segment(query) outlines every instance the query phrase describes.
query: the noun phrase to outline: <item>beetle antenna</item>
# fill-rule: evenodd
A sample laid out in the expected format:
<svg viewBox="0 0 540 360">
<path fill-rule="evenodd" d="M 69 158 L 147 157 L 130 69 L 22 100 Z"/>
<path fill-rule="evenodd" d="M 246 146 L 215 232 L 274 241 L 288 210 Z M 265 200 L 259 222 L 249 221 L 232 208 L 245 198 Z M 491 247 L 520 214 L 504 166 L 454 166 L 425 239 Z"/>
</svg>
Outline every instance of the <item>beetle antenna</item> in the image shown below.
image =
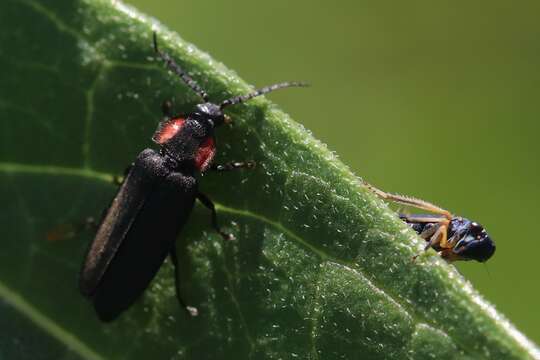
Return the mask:
<svg viewBox="0 0 540 360">
<path fill-rule="evenodd" d="M 153 42 L 154 50 L 159 56 L 170 70 L 177 75 L 184 81 L 186 85 L 198 94 L 204 101 L 208 101 L 208 95 L 180 66 L 166 53 L 159 50 L 157 42 L 157 37 L 156 32 L 153 32 Z"/>
<path fill-rule="evenodd" d="M 257 90 L 249 94 L 236 96 L 229 99 L 225 100 L 221 103 L 220 108 L 222 109 L 228 106 L 244 102 L 255 97 L 280 89 L 284 88 L 293 87 L 306 87 L 310 85 L 304 82 L 282 82 L 284 83 L 279 83 L 264 87 Z"/>
</svg>

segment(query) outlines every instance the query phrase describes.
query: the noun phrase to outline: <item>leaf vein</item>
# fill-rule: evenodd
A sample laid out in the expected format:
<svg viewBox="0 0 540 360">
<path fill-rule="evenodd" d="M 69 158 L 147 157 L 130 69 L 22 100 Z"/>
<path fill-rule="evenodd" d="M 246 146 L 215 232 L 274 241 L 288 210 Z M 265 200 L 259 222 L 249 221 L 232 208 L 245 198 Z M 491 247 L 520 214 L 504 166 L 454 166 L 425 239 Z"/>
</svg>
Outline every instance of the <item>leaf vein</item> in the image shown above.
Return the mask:
<svg viewBox="0 0 540 360">
<path fill-rule="evenodd" d="M 86 109 L 86 113 L 84 127 L 84 134 L 82 146 L 81 151 L 82 151 L 83 163 L 84 168 L 90 168 L 91 164 L 90 163 L 91 134 L 91 129 L 94 112 L 94 100 L 95 90 L 99 82 L 105 73 L 108 68 L 107 66 L 100 66 L 96 76 L 85 93 Z"/>
<path fill-rule="evenodd" d="M 7 162 L 0 162 L 0 172 L 8 174 L 30 174 L 41 175 L 64 176 L 75 176 L 111 183 L 114 179 L 114 175 L 107 173 L 98 171 L 88 168 L 77 168 L 60 166 L 37 164 L 23 164 Z"/>
<path fill-rule="evenodd" d="M 29 0 L 22 0 L 22 3 L 27 5 L 37 12 L 43 15 L 55 25 L 59 31 L 66 33 L 80 40 L 84 39 L 83 35 L 74 29 L 65 24 L 60 18 L 58 18 L 56 14 L 38 2 Z"/>
<path fill-rule="evenodd" d="M 83 359 L 100 360 L 104 359 L 104 357 L 97 353 L 65 329 L 43 314 L 28 302 L 20 295 L 0 281 L 0 298 L 4 299 L 9 304 L 15 308 L 19 312 L 59 341 L 65 344 L 67 348 L 68 348 L 80 355 Z"/>
<path fill-rule="evenodd" d="M 216 210 L 236 215 L 252 218 L 268 224 L 287 235 L 287 236 L 318 256 L 323 261 L 327 261 L 333 263 L 351 271 L 360 276 L 369 286 L 387 299 L 401 311 L 417 323 L 427 323 L 423 317 L 415 311 L 409 310 L 388 292 L 383 289 L 372 282 L 355 263 L 340 259 L 326 253 L 322 250 L 307 242 L 280 223 L 269 219 L 261 215 L 252 213 L 251 211 L 232 208 L 216 203 Z M 433 324 L 430 324 L 431 327 L 450 337 L 447 333 L 438 328 Z"/>
<path fill-rule="evenodd" d="M 228 286 L 227 285 L 226 291 L 229 295 L 236 311 L 240 319 L 242 328 L 244 328 L 244 332 L 247 340 L 250 346 L 250 356 L 253 351 L 255 347 L 254 341 L 249 329 L 248 324 L 242 311 L 242 308 L 238 301 L 238 300 L 234 292 L 234 285 L 232 281 L 233 276 L 229 270 L 226 259 L 224 256 L 223 261 L 223 271 L 224 271 Z"/>
</svg>

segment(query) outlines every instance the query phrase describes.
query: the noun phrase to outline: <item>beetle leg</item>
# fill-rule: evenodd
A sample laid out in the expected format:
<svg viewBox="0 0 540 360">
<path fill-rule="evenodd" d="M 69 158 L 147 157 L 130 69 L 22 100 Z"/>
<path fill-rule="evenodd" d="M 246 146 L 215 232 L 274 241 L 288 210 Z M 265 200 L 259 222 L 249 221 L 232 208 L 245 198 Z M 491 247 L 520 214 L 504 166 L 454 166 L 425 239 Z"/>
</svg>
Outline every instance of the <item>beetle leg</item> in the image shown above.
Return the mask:
<svg viewBox="0 0 540 360">
<path fill-rule="evenodd" d="M 433 235 L 427 243 L 424 248 L 424 251 L 426 251 L 433 247 L 437 245 L 440 245 L 442 237 L 444 233 L 444 230 L 442 224 Z"/>
<path fill-rule="evenodd" d="M 431 226 L 427 225 L 426 226 L 423 231 L 419 235 L 422 239 L 427 240 L 431 238 L 437 230 L 438 228 L 438 226 L 434 224 L 434 225 Z"/>
<path fill-rule="evenodd" d="M 222 231 L 218 224 L 217 220 L 217 216 L 214 203 L 205 195 L 204 194 L 199 192 L 197 195 L 197 199 L 206 207 L 211 211 L 211 219 L 213 228 L 225 239 L 223 240 L 233 240 L 235 239 L 233 235 Z"/>
<path fill-rule="evenodd" d="M 448 249 L 450 249 L 454 248 L 454 247 L 459 240 L 461 235 L 455 234 L 449 239 L 448 240 Z"/>
<path fill-rule="evenodd" d="M 256 163 L 254 161 L 238 162 L 233 161 L 223 164 L 212 164 L 209 169 L 210 170 L 222 172 L 220 171 L 229 171 L 244 168 L 251 169 L 255 167 Z"/>
<path fill-rule="evenodd" d="M 448 224 L 446 223 L 441 223 L 441 225 L 439 226 L 434 234 L 426 245 L 424 250 L 426 251 L 432 248 L 436 245 L 444 249 L 450 248 L 447 238 Z"/>
<path fill-rule="evenodd" d="M 178 301 L 183 308 L 187 311 L 189 315 L 194 316 L 198 316 L 198 309 L 195 307 L 186 305 L 181 296 L 179 276 L 178 268 L 179 268 L 178 264 L 178 260 L 176 251 L 176 247 L 174 244 L 173 247 L 170 251 L 169 254 L 174 267 L 175 277 L 175 284 L 176 294 Z"/>
<path fill-rule="evenodd" d="M 417 214 L 412 215 L 400 214 L 400 218 L 405 221 L 409 223 L 443 223 L 447 221 L 445 217 L 437 215 L 415 215 Z"/>
<path fill-rule="evenodd" d="M 405 221 L 409 223 L 427 223 L 426 228 L 418 235 L 422 238 L 426 240 L 433 237 L 433 236 L 437 230 L 442 234 L 447 235 L 448 226 L 450 221 L 444 217 L 438 217 L 422 215 L 406 215 L 400 214 L 400 218 Z M 455 242 L 454 237 L 450 240 Z M 450 244 L 454 244 L 451 242 L 444 242 Z M 440 230 L 444 225 L 444 229 Z"/>
<path fill-rule="evenodd" d="M 450 212 L 431 203 L 423 200 L 411 197 L 395 194 L 388 193 L 381 190 L 364 181 L 364 185 L 374 193 L 381 198 L 387 200 L 401 204 L 432 212 L 443 216 L 450 221 L 453 217 Z"/>
<path fill-rule="evenodd" d="M 433 235 L 430 238 L 424 249 L 426 251 L 435 246 L 438 245 L 440 248 L 447 249 L 452 247 L 448 241 L 447 235 L 449 220 L 445 219 L 445 221 L 440 223 Z M 416 254 L 418 255 L 413 256 L 413 261 L 415 261 L 420 254 Z M 424 233 L 420 234 L 420 236 L 423 237 Z M 427 231 L 425 235 L 428 235 Z"/>
<path fill-rule="evenodd" d="M 441 225 L 440 230 L 441 228 L 441 237 L 439 242 L 439 246 L 444 249 L 448 249 L 453 247 L 452 246 L 450 242 L 448 242 L 448 223 Z"/>
</svg>

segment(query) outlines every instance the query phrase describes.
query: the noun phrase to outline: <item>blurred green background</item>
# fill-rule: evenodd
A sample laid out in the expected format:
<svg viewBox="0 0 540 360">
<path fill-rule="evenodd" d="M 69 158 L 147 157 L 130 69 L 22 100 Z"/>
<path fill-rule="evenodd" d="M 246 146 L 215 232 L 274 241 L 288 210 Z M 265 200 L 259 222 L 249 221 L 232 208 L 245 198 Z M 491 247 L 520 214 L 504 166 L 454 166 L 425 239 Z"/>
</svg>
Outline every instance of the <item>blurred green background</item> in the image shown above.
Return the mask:
<svg viewBox="0 0 540 360">
<path fill-rule="evenodd" d="M 131 4 L 159 19 L 183 37 L 239 73 L 245 80 L 257 86 L 284 80 L 309 80 L 314 86 L 308 90 L 272 93 L 271 98 L 337 153 L 358 175 L 385 190 L 424 198 L 483 224 L 497 243 L 497 253 L 487 264 L 461 263 L 457 267 L 477 288 L 535 342 L 540 343 L 540 289 L 536 246 L 540 191 L 537 186 L 540 179 L 539 105 L 540 63 L 540 1 L 349 1 L 329 2 L 301 0 L 248 1 L 130 0 Z"/>
</svg>

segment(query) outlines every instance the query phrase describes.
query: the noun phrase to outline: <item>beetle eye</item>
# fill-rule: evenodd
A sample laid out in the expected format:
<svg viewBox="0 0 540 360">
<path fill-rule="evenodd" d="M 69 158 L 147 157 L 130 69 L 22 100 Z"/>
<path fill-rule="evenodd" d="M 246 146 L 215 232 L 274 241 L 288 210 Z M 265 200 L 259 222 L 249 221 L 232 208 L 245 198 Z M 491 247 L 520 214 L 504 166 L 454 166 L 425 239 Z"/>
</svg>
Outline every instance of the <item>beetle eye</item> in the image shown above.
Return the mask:
<svg viewBox="0 0 540 360">
<path fill-rule="evenodd" d="M 475 222 L 473 222 L 470 227 L 469 229 L 469 233 L 474 237 L 477 239 L 481 239 L 485 234 L 486 233 L 482 225 L 479 224 Z"/>
</svg>

